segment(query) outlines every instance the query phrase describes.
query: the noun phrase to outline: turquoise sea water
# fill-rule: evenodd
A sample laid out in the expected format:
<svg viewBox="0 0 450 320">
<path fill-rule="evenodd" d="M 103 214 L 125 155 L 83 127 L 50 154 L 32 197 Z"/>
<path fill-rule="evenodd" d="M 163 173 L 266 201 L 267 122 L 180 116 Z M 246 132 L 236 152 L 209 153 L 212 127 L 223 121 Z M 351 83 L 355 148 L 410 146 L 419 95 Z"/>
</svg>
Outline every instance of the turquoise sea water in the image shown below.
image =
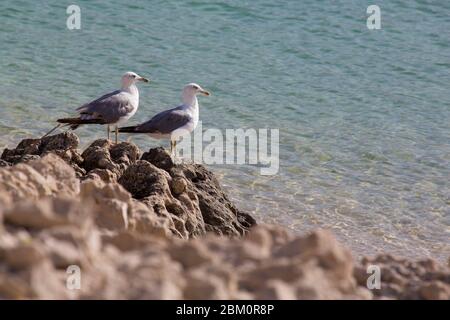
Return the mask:
<svg viewBox="0 0 450 320">
<path fill-rule="evenodd" d="M 122 72 L 131 70 L 154 79 L 150 84 L 140 86 L 141 106 L 132 122 L 146 120 L 156 112 L 179 103 L 180 88 L 193 80 L 213 92 L 213 96 L 200 99 L 203 128 L 280 128 L 280 170 L 278 175 L 270 177 L 259 176 L 259 168 L 248 166 L 212 166 L 239 206 L 255 214 L 260 221 L 280 223 L 299 232 L 318 227 L 329 228 L 358 254 L 373 254 L 382 250 L 414 257 L 432 256 L 442 260 L 450 255 L 450 2 L 437 0 L 381 1 L 348 0 L 338 1 L 297 0 L 223 1 L 60 1 L 2 0 L 0 7 L 0 147 L 13 146 L 22 138 L 41 135 L 52 127 L 54 118 L 71 115 L 75 107 L 117 87 Z M 369 4 L 379 4 L 382 15 L 382 30 L 371 31 L 366 28 L 366 10 Z M 81 30 L 68 30 L 66 9 L 71 3 L 81 6 Z M 104 129 L 95 127 L 78 130 L 84 146 L 95 138 L 104 137 Z M 133 141 L 145 148 L 160 143 L 140 136 Z"/>
</svg>

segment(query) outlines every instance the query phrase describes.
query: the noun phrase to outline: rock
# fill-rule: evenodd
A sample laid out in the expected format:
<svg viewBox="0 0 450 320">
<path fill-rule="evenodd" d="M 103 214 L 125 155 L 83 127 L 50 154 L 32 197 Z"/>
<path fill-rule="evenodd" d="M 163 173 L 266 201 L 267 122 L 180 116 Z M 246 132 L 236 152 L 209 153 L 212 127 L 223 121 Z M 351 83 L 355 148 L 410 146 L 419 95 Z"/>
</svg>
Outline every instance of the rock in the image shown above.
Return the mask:
<svg viewBox="0 0 450 320">
<path fill-rule="evenodd" d="M 170 174 L 170 178 L 164 176 L 170 184 L 174 197 L 178 197 L 191 211 L 196 205 L 199 208 L 206 231 L 210 231 L 216 233 L 230 236 L 235 235 L 242 235 L 257 222 L 248 214 L 240 211 L 234 206 L 222 190 L 219 183 L 213 174 L 202 165 L 194 164 L 174 164 L 168 152 L 161 148 L 156 148 L 144 153 L 142 158 L 161 170 Z M 196 214 L 196 219 L 192 220 L 184 220 L 188 223 L 192 223 L 195 227 L 196 222 L 199 218 Z M 138 198 L 143 196 L 142 191 L 136 196 L 132 191 L 131 193 Z M 187 196 L 179 197 L 186 192 Z M 160 175 L 161 180 L 164 177 Z"/>
<path fill-rule="evenodd" d="M 139 148 L 135 144 L 127 142 L 121 142 L 123 143 L 114 144 L 110 149 L 110 154 L 113 161 L 117 164 L 123 169 L 130 165 L 130 164 L 134 163 L 139 159 L 141 152 Z"/>
<path fill-rule="evenodd" d="M 25 164 L 20 164 L 13 167 L 0 168 L 0 187 L 14 201 L 22 199 L 32 198 L 36 199 L 40 197 L 51 195 L 58 190 L 52 189 L 52 186 L 48 185 L 46 179 L 33 168 Z"/>
<path fill-rule="evenodd" d="M 187 186 L 187 183 L 185 179 L 181 177 L 176 177 L 172 179 L 171 184 L 171 188 L 172 192 L 176 195 L 179 195 L 186 191 Z"/>
<path fill-rule="evenodd" d="M 434 282 L 421 286 L 419 290 L 421 298 L 428 300 L 450 300 L 450 285 L 439 281 L 434 281 Z"/>
<path fill-rule="evenodd" d="M 22 163 L 12 167 L 0 168 L 0 187 L 12 196 L 13 201 L 32 198 L 36 199 L 40 197 L 62 194 L 69 196 L 73 196 L 79 192 L 79 182 L 73 169 L 60 158 L 52 154 L 48 154 L 42 158 L 22 165 Z"/>
<path fill-rule="evenodd" d="M 71 293 L 66 286 L 66 281 L 67 275 L 65 271 L 57 271 L 52 267 L 48 264 L 41 264 L 38 268 L 34 268 L 30 270 L 29 281 L 31 289 L 31 295 L 32 299 L 43 299 L 47 300 L 62 299 L 68 299 Z M 42 279 L 47 279 L 43 282 Z"/>
<path fill-rule="evenodd" d="M 88 172 L 83 178 L 83 180 L 100 180 L 109 183 L 116 182 L 118 178 L 118 174 L 117 172 L 106 169 L 93 169 Z"/>
<path fill-rule="evenodd" d="M 240 287 L 246 290 L 251 292 L 255 292 L 261 289 L 264 284 L 263 279 L 267 280 L 271 279 L 278 280 L 286 282 L 294 282 L 299 280 L 304 274 L 301 265 L 297 264 L 291 263 L 287 260 L 280 260 L 278 261 L 264 261 L 264 263 L 241 274 L 240 281 Z"/>
<path fill-rule="evenodd" d="M 143 160 L 147 161 L 151 163 L 157 167 L 163 170 L 168 171 L 175 166 L 175 164 L 169 152 L 164 149 L 165 148 L 159 147 L 151 149 L 147 152 L 146 152 L 142 155 L 141 160 Z"/>
<path fill-rule="evenodd" d="M 111 230 L 126 230 L 128 227 L 128 205 L 125 203 L 115 199 L 111 199 L 111 200 L 103 202 L 102 206 L 98 209 L 98 213 L 95 220 L 97 224 L 100 228 L 105 228 Z"/>
<path fill-rule="evenodd" d="M 39 147 L 41 153 L 49 152 L 57 150 L 57 151 L 61 151 L 74 150 L 78 148 L 79 143 L 79 139 L 74 133 L 69 131 L 51 136 L 49 136 L 42 138 Z"/>
<path fill-rule="evenodd" d="M 274 255 L 277 257 L 297 257 L 303 260 L 316 259 L 319 264 L 325 269 L 330 270 L 330 275 L 337 279 L 348 278 L 352 275 L 353 264 L 349 262 L 353 261 L 350 251 L 338 245 L 336 240 L 330 232 L 319 229 L 306 237 L 294 239 L 276 250 Z"/>
<path fill-rule="evenodd" d="M 245 289 L 251 292 L 257 292 L 263 289 L 264 283 L 263 278 L 267 281 L 271 279 L 295 285 L 298 297 L 305 299 L 335 299 L 349 294 L 355 296 L 356 284 L 353 277 L 353 267 L 351 255 L 347 250 L 338 245 L 330 233 L 323 230 L 318 230 L 305 237 L 295 238 L 289 242 L 273 248 L 273 259 L 267 260 L 267 258 L 255 268 L 247 270 L 243 273 L 240 279 L 240 285 Z"/>
<path fill-rule="evenodd" d="M 52 199 L 48 198 L 44 198 L 36 201 L 31 201 L 31 200 L 20 202 L 5 210 L 4 217 L 6 223 L 14 226 L 35 229 L 42 229 L 65 225 L 82 225 L 85 215 L 76 200 L 72 200 L 61 198 L 56 198 Z"/>
<path fill-rule="evenodd" d="M 150 149 L 139 160 L 140 152 L 135 145 L 127 143 L 114 144 L 105 140 L 96 140 L 80 155 L 76 149 L 78 142 L 70 133 L 39 139 L 24 140 L 15 150 L 4 151 L 4 165 L 0 169 L 0 298 L 17 299 L 370 299 L 449 299 L 450 269 L 430 259 L 415 261 L 387 255 L 364 259 L 355 265 L 349 250 L 341 246 L 328 230 L 316 230 L 306 235 L 297 235 L 280 226 L 258 225 L 251 216 L 237 209 L 222 189 L 214 174 L 202 165 L 189 163 L 175 164 L 163 148 Z M 366 287 L 368 264 L 381 266 L 382 289 L 369 291 Z M 66 290 L 66 267 L 77 265 L 82 275 L 81 290 Z"/>
<path fill-rule="evenodd" d="M 186 287 L 184 289 L 184 299 L 191 300 L 222 300 L 231 299 L 230 293 L 229 293 L 223 280 L 216 276 L 211 275 L 207 277 L 201 272 L 197 272 L 195 271 L 188 274 Z"/>
<path fill-rule="evenodd" d="M 80 197 L 84 204 L 82 213 L 71 208 L 80 206 L 79 200 L 70 200 L 66 207 L 55 208 L 62 198 L 49 198 L 39 200 L 49 204 L 46 208 L 50 217 L 67 217 L 68 224 L 58 224 L 38 229 L 39 224 L 24 228 L 5 219 L 7 231 L 0 234 L 0 298 L 17 299 L 185 299 L 371 299 L 373 294 L 362 285 L 357 287 L 355 276 L 357 270 L 366 271 L 362 265 L 353 270 L 353 262 L 346 249 L 341 247 L 328 231 L 319 230 L 305 236 L 298 236 L 290 234 L 279 227 L 260 225 L 242 238 L 230 238 L 209 234 L 198 239 L 185 240 L 164 234 L 154 233 L 152 228 L 138 228 L 140 218 L 161 219 L 149 207 L 135 199 L 119 184 L 107 184 L 99 180 L 86 180 L 81 185 Z M 404 264 L 415 270 L 426 268 L 420 272 L 423 277 L 441 279 L 422 281 L 416 290 L 417 298 L 446 299 L 448 280 L 447 275 L 441 267 L 432 263 L 395 260 L 396 264 Z M 127 228 L 103 228 L 97 223 L 92 223 L 98 216 L 98 205 L 112 200 L 128 205 L 129 221 Z M 401 268 L 386 277 L 384 296 L 378 298 L 405 296 L 403 290 L 414 290 L 401 281 L 397 284 L 392 282 L 394 274 L 401 277 L 409 273 Z M 82 273 L 82 289 L 71 291 L 65 288 L 66 268 L 71 265 L 78 265 Z M 384 256 L 381 260 L 395 270 L 395 263 Z M 367 258 L 366 263 L 374 263 Z"/>
<path fill-rule="evenodd" d="M 372 258 L 365 257 L 361 262 L 359 269 L 361 273 L 370 265 L 376 265 L 380 268 L 381 274 L 381 290 L 373 290 L 374 297 L 378 299 L 445 299 L 450 299 L 450 269 L 430 259 L 415 261 L 405 259 L 401 259 L 388 254 L 382 254 Z M 356 276 L 358 284 L 362 286 L 366 286 L 364 278 Z"/>
<path fill-rule="evenodd" d="M 119 250 L 124 251 L 129 251 L 142 249 L 143 247 L 157 244 L 158 242 L 155 237 L 151 237 L 136 233 L 128 231 L 123 231 L 118 233 L 112 234 L 106 234 L 102 236 L 103 243 L 107 244 L 111 244 L 118 248 Z"/>
<path fill-rule="evenodd" d="M 60 241 L 56 238 L 50 237 L 46 237 L 43 243 L 45 247 L 47 253 L 54 267 L 58 269 L 62 269 L 66 270 L 69 266 L 74 265 L 82 266 L 83 265 L 87 265 L 84 255 L 74 244 L 68 241 Z"/>
<path fill-rule="evenodd" d="M 0 185 L 0 231 L 1 229 L 3 214 L 3 210 L 11 204 L 12 200 L 12 196 L 5 190 L 3 186 Z"/>
<path fill-rule="evenodd" d="M 138 160 L 141 152 L 134 144 L 125 142 L 116 144 L 104 139 L 96 140 L 81 154 L 77 150 L 79 139 L 74 133 L 69 132 L 38 139 L 23 140 L 14 150 L 4 149 L 3 156 L 6 167 L 0 170 L 0 189 L 5 189 L 9 198 L 15 201 L 26 198 L 37 199 L 46 196 L 57 196 L 61 194 L 75 197 L 79 191 L 79 181 L 98 180 L 113 184 L 118 181 L 131 193 L 133 197 L 148 207 L 148 215 L 139 214 L 131 218 L 130 203 L 125 204 L 113 201 L 112 197 L 102 200 L 96 199 L 98 205 L 103 207 L 98 210 L 99 214 L 96 221 L 106 228 L 118 228 L 123 230 L 128 228 L 129 219 L 133 220 L 133 228 L 138 227 L 141 231 L 145 229 L 165 234 L 168 229 L 173 235 L 183 238 L 202 236 L 208 231 L 229 236 L 240 236 L 257 223 L 251 216 L 236 209 L 223 192 L 214 176 L 203 166 L 191 164 L 178 165 L 173 162 L 168 152 L 161 148 L 150 149 Z M 12 167 L 8 163 L 20 163 Z"/>
<path fill-rule="evenodd" d="M 73 196 L 79 193 L 79 182 L 73 169 L 59 157 L 51 153 L 44 156 L 39 160 L 30 162 L 27 164 L 38 172 L 47 180 L 46 183 L 55 189 L 55 194 L 63 194 L 66 196 Z"/>
<path fill-rule="evenodd" d="M 70 265 L 77 265 L 81 267 L 89 267 L 90 263 L 98 257 L 102 248 L 102 243 L 99 231 L 94 224 L 90 222 L 89 212 L 83 224 L 80 226 L 60 226 L 42 230 L 38 235 L 38 237 L 45 247 L 54 267 L 58 269 L 66 268 Z"/>
<path fill-rule="evenodd" d="M 12 165 L 8 162 L 4 160 L 0 160 L 0 167 L 5 167 L 10 166 Z"/>
<path fill-rule="evenodd" d="M 202 242 L 198 241 L 190 241 L 192 242 L 176 244 L 170 247 L 168 251 L 172 259 L 178 261 L 184 268 L 189 269 L 197 267 L 203 264 L 212 264 L 215 260 L 214 256 Z"/>
<path fill-rule="evenodd" d="M 253 243 L 258 246 L 263 247 L 269 249 L 271 249 L 273 244 L 272 240 L 273 236 L 268 229 L 271 226 L 267 226 L 265 225 L 263 226 L 256 226 L 249 231 L 245 237 L 245 238 L 248 242 Z M 285 242 L 286 241 L 282 241 L 281 243 Z M 280 242 L 279 240 L 278 245 Z"/>
<path fill-rule="evenodd" d="M 12 276 L 6 273 L 0 271 L 0 299 L 23 299 L 30 296 L 29 283 L 28 285 L 27 280 L 23 279 L 18 276 Z"/>
<path fill-rule="evenodd" d="M 256 225 L 256 221 L 249 215 L 238 210 L 231 202 L 222 190 L 215 176 L 202 165 L 192 164 L 184 164 L 180 166 L 184 176 L 189 183 L 188 190 L 192 191 L 198 198 L 198 202 L 205 225 L 205 229 L 212 232 L 229 236 L 236 235 L 242 235 L 251 227 Z"/>
<path fill-rule="evenodd" d="M 155 212 L 150 208 L 144 204 L 140 202 L 136 201 L 132 201 L 130 205 L 131 213 L 129 219 L 129 223 L 130 227 L 129 229 L 133 230 L 137 233 L 144 234 L 150 234 L 157 237 L 163 238 L 167 238 L 171 235 L 176 233 L 174 224 L 172 219 L 168 217 L 161 217 L 157 216 Z"/>
<path fill-rule="evenodd" d="M 95 211 L 94 216 L 95 221 L 100 228 L 105 228 L 111 230 L 126 230 L 128 227 L 128 216 L 129 206 L 128 202 L 131 202 L 131 195 L 118 184 L 106 184 L 102 181 L 88 180 L 83 182 L 81 186 L 80 197 L 86 201 L 92 200 Z"/>
<path fill-rule="evenodd" d="M 112 145 L 111 141 L 104 139 L 94 141 L 82 154 L 82 158 L 84 159 L 82 166 L 88 172 L 95 169 L 107 169 L 113 171 L 118 168 L 112 160 L 110 153 L 110 149 Z"/>
<path fill-rule="evenodd" d="M 2 251 L 0 254 L 8 267 L 12 269 L 19 269 L 28 268 L 43 261 L 45 257 L 43 251 L 43 249 L 35 244 L 19 244 L 13 247 L 0 249 Z"/>
<path fill-rule="evenodd" d="M 198 204 L 186 198 L 178 199 L 173 196 L 169 185 L 172 179 L 170 175 L 165 171 L 144 160 L 139 160 L 134 164 L 129 166 L 125 171 L 119 181 L 133 196 L 134 198 L 139 199 L 155 212 L 159 216 L 170 220 L 176 230 L 175 234 L 179 234 L 182 237 L 197 236 L 205 233 L 204 223 L 202 217 Z"/>
<path fill-rule="evenodd" d="M 138 159 L 140 155 L 140 151 L 137 146 L 131 143 L 124 142 L 115 144 L 108 140 L 100 139 L 92 143 L 81 155 L 84 160 L 82 164 L 83 169 L 89 174 L 97 174 L 103 181 L 110 182 L 116 181 L 120 175 L 127 167 Z"/>
<path fill-rule="evenodd" d="M 104 199 L 115 199 L 120 201 L 127 202 L 132 200 L 131 194 L 120 185 L 116 183 L 105 183 L 102 181 L 96 181 L 88 180 L 81 183 L 80 194 L 80 198 L 87 198 L 92 197 L 98 202 Z"/>
<path fill-rule="evenodd" d="M 170 175 L 163 170 L 156 167 L 147 161 L 139 160 L 134 164 L 127 168 L 119 180 L 120 184 L 133 195 L 133 198 L 140 199 L 154 195 L 163 195 L 168 194 L 169 187 L 168 182 Z"/>
<path fill-rule="evenodd" d="M 2 160 L 15 164 L 21 161 L 24 156 L 35 155 L 41 154 L 39 148 L 41 141 L 40 139 L 26 139 L 21 141 L 15 149 L 9 149 L 5 148 L 1 156 Z"/>
<path fill-rule="evenodd" d="M 296 300 L 297 298 L 295 289 L 286 283 L 282 281 L 276 280 L 269 280 L 266 284 L 265 282 L 263 289 L 257 293 L 256 298 L 263 300 Z"/>
<path fill-rule="evenodd" d="M 64 156 L 68 163 L 74 162 L 79 164 L 80 160 L 79 155 L 76 151 L 79 144 L 79 139 L 73 132 L 66 132 L 40 139 L 26 139 L 21 141 L 15 149 L 4 149 L 1 159 L 7 162 L 15 164 L 21 162 L 28 162 L 30 159 L 35 160 L 47 153 L 54 152 L 62 154 L 67 152 Z"/>
<path fill-rule="evenodd" d="M 21 163 L 27 163 L 34 160 L 39 160 L 40 158 L 40 156 L 36 155 L 25 155 L 21 157 L 20 160 Z"/>
</svg>

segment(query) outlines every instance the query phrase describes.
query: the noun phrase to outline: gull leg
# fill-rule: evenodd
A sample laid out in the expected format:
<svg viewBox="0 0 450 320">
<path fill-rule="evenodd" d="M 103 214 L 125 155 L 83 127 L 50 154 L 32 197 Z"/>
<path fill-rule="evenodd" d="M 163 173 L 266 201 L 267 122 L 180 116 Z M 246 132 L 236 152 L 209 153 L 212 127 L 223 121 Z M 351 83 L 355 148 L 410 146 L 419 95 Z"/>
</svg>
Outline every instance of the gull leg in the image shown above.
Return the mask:
<svg viewBox="0 0 450 320">
<path fill-rule="evenodd" d="M 110 140 L 110 125 L 107 125 L 107 139 Z"/>
<path fill-rule="evenodd" d="M 115 129 L 115 142 L 117 145 L 118 141 L 118 127 L 116 124 Z"/>
<path fill-rule="evenodd" d="M 171 140 L 171 146 L 170 153 L 172 161 L 175 163 L 176 159 L 176 140 Z"/>
<path fill-rule="evenodd" d="M 174 157 L 175 159 L 177 155 L 176 148 L 177 141 L 175 139 L 173 143 L 174 143 Z"/>
<path fill-rule="evenodd" d="M 177 155 L 176 147 L 177 143 L 177 142 L 175 139 L 173 142 L 173 151 L 172 160 L 174 164 L 179 164 L 183 163 L 183 158 L 179 158 Z"/>
</svg>

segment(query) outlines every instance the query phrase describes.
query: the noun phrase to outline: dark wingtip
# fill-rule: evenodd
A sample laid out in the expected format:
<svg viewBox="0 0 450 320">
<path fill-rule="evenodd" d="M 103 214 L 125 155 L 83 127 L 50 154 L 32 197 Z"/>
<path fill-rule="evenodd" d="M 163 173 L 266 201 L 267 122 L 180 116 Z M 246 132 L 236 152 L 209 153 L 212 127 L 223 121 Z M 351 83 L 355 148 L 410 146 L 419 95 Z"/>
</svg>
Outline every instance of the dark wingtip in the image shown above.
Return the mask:
<svg viewBox="0 0 450 320">
<path fill-rule="evenodd" d="M 118 132 L 125 132 L 123 133 L 131 132 L 135 132 L 136 127 L 135 126 L 132 126 L 128 127 L 124 127 L 118 128 Z"/>
</svg>

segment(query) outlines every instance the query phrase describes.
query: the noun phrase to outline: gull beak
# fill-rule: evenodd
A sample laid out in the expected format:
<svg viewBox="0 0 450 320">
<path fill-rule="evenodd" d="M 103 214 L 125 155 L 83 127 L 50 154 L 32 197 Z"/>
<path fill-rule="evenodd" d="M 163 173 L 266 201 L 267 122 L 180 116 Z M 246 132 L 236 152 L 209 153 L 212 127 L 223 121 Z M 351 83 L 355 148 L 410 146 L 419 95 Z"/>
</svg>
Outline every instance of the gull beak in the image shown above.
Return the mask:
<svg viewBox="0 0 450 320">
<path fill-rule="evenodd" d="M 205 90 L 201 90 L 200 93 L 206 96 L 210 96 L 210 92 L 209 92 Z"/>
<path fill-rule="evenodd" d="M 146 78 L 142 77 L 141 77 L 137 79 L 140 81 L 145 82 L 147 83 L 151 81 L 150 80 Z"/>
</svg>

